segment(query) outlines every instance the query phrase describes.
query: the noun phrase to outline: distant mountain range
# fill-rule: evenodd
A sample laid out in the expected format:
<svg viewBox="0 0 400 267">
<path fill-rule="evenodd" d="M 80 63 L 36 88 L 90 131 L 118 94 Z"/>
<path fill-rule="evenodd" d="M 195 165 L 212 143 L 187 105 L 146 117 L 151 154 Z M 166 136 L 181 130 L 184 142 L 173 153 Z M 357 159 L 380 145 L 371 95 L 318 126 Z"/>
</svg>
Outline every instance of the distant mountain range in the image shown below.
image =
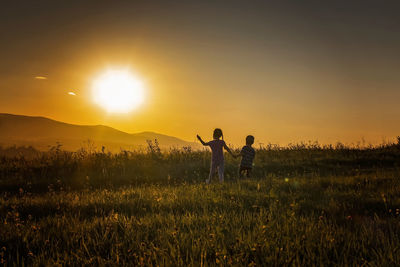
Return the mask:
<svg viewBox="0 0 400 267">
<path fill-rule="evenodd" d="M 152 132 L 145 132 L 130 134 L 107 126 L 101 125 L 90 126 L 69 124 L 42 117 L 37 117 L 0 113 L 0 146 L 6 147 L 14 145 L 19 146 L 32 146 L 39 150 L 47 150 L 58 143 L 62 145 L 61 149 L 73 151 L 90 146 L 100 149 L 104 146 L 107 150 L 115 152 L 120 150 L 143 149 L 147 149 L 147 140 L 152 140 L 152 143 L 156 138 L 162 150 L 170 147 L 181 148 L 185 146 L 190 146 L 193 148 L 199 148 L 199 144 L 192 142 L 188 142 L 178 138 Z"/>
</svg>

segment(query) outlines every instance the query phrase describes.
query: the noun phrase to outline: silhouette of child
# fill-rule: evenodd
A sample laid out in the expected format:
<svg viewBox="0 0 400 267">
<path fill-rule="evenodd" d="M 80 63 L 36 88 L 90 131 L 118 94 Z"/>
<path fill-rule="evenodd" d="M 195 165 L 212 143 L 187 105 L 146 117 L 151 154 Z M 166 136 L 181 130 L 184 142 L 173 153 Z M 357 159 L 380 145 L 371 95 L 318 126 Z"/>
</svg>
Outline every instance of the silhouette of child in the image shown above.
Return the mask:
<svg viewBox="0 0 400 267">
<path fill-rule="evenodd" d="M 244 173 L 246 173 L 246 176 L 249 177 L 251 176 L 252 169 L 254 157 L 255 157 L 255 151 L 252 146 L 253 143 L 254 145 L 254 136 L 250 135 L 249 134 L 246 138 L 246 144 L 242 149 L 240 153 L 241 157 L 242 157 L 241 162 L 239 168 L 239 177 L 242 178 Z"/>
<path fill-rule="evenodd" d="M 201 143 L 205 146 L 210 146 L 212 153 L 212 157 L 210 169 L 209 177 L 206 181 L 207 184 L 209 184 L 214 174 L 218 171 L 219 181 L 221 184 L 224 180 L 224 163 L 223 148 L 229 152 L 232 156 L 236 158 L 236 157 L 231 151 L 223 139 L 223 134 L 221 129 L 217 128 L 216 128 L 213 133 L 213 140 L 207 143 L 203 141 L 199 135 L 197 135 L 197 137 Z M 220 139 L 222 136 L 222 140 Z"/>
</svg>

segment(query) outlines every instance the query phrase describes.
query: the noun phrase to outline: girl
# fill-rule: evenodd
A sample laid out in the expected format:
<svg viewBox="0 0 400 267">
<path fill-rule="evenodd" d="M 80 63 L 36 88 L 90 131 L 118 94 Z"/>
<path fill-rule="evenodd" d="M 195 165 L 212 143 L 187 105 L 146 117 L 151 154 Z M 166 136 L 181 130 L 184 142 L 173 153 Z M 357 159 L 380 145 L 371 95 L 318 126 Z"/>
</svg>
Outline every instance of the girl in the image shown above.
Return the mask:
<svg viewBox="0 0 400 267">
<path fill-rule="evenodd" d="M 218 170 L 218 174 L 220 183 L 224 182 L 224 163 L 223 148 L 225 148 L 232 156 L 236 158 L 236 157 L 231 151 L 223 139 L 223 134 L 221 129 L 217 128 L 216 128 L 213 133 L 213 140 L 209 142 L 205 143 L 198 134 L 197 137 L 201 143 L 205 146 L 210 146 L 210 147 L 212 151 L 212 157 L 210 170 L 209 177 L 206 181 L 207 184 L 209 184 L 213 175 L 214 175 L 217 170 Z M 222 140 L 219 139 L 222 138 Z"/>
</svg>

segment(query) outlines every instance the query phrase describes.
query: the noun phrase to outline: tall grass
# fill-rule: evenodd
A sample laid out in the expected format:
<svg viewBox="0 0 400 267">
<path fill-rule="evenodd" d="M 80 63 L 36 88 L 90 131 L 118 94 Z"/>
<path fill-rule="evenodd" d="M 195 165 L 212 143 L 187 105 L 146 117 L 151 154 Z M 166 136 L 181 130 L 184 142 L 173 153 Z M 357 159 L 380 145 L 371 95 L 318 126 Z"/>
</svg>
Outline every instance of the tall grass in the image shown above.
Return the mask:
<svg viewBox="0 0 400 267">
<path fill-rule="evenodd" d="M 82 149 L 76 152 L 69 152 L 61 150 L 59 145 L 46 152 L 38 152 L 26 158 L 23 154 L 11 156 L 0 156 L 0 191 L 18 191 L 20 187 L 36 192 L 46 192 L 49 186 L 61 186 L 66 189 L 79 189 L 89 186 L 93 188 L 112 188 L 128 185 L 198 183 L 204 181 L 208 174 L 211 155 L 208 150 L 198 151 L 193 151 L 189 148 L 173 149 L 163 153 L 156 144 L 150 143 L 147 151 L 122 151 L 116 154 L 108 153 L 91 149 Z M 282 177 L 356 176 L 365 173 L 375 173 L 391 171 L 398 171 L 400 164 L 400 145 L 384 145 L 373 148 L 346 147 L 340 144 L 336 146 L 321 146 L 315 143 L 279 147 L 269 146 L 257 149 L 254 170 L 254 177 L 264 177 L 271 174 Z M 226 155 L 226 180 L 234 182 L 237 178 L 237 168 L 239 160 Z"/>
<path fill-rule="evenodd" d="M 163 152 L 153 147 L 145 152 L 123 151 L 117 154 L 83 150 L 71 153 L 57 149 L 28 158 L 19 156 L 0 158 L 0 263 L 10 265 L 172 265 L 176 266 L 251 265 L 301 266 L 332 265 L 352 265 L 391 266 L 400 264 L 400 184 L 399 175 L 400 149 L 395 144 L 373 148 L 326 147 L 297 145 L 283 148 L 267 147 L 257 150 L 253 179 L 238 180 L 236 174 L 238 161 L 226 156 L 226 183 L 205 185 L 204 181 L 208 174 L 210 155 L 208 151 L 192 151 L 188 148 Z"/>
</svg>

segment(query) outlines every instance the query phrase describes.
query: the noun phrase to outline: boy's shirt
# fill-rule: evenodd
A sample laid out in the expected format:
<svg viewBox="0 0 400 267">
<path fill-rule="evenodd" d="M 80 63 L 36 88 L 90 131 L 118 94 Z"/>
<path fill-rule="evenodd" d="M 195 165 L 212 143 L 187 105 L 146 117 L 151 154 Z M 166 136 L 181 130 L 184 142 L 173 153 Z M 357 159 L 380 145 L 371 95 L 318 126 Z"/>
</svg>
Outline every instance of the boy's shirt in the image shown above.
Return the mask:
<svg viewBox="0 0 400 267">
<path fill-rule="evenodd" d="M 240 166 L 249 168 L 253 168 L 252 167 L 253 160 L 255 156 L 255 150 L 250 146 L 247 145 L 243 147 L 240 153 L 242 156 L 242 157 L 241 161 Z"/>
</svg>

